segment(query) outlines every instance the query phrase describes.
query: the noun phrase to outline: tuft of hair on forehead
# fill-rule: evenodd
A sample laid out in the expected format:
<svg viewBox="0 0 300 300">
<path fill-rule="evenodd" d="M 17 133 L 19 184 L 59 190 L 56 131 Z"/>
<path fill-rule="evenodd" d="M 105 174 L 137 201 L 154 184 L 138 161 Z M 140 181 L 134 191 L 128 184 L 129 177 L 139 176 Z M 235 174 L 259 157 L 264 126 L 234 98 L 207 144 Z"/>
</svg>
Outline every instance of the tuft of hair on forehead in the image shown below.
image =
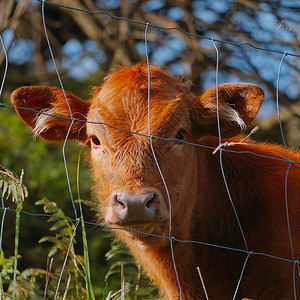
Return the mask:
<svg viewBox="0 0 300 300">
<path fill-rule="evenodd" d="M 146 64 L 138 64 L 131 67 L 118 67 L 110 72 L 102 86 L 95 89 L 93 101 L 88 119 L 96 121 L 106 123 L 118 128 L 147 135 L 149 131 L 148 89 L 148 68 Z M 179 123 L 186 123 L 189 128 L 190 120 L 189 108 L 191 107 L 191 97 L 188 92 L 188 86 L 180 78 L 174 77 L 165 69 L 157 66 L 150 66 L 150 112 L 151 134 L 164 137 L 174 137 L 173 131 L 177 129 Z M 111 144 L 118 144 L 124 141 L 128 141 L 128 133 L 118 131 L 105 127 L 105 135 Z M 132 140 L 139 139 L 137 135 Z"/>
<path fill-rule="evenodd" d="M 112 69 L 106 77 L 104 82 L 104 86 L 109 85 L 109 86 L 119 90 L 124 88 L 131 89 L 148 90 L 148 68 L 147 64 L 138 63 L 138 64 L 131 66 L 127 67 L 119 66 L 116 68 Z M 152 93 L 162 92 L 165 94 L 172 94 L 180 92 L 182 93 L 190 91 L 189 90 L 190 83 L 182 80 L 182 78 L 175 77 L 167 70 L 163 67 L 158 66 L 154 65 L 150 65 L 150 89 Z"/>
</svg>

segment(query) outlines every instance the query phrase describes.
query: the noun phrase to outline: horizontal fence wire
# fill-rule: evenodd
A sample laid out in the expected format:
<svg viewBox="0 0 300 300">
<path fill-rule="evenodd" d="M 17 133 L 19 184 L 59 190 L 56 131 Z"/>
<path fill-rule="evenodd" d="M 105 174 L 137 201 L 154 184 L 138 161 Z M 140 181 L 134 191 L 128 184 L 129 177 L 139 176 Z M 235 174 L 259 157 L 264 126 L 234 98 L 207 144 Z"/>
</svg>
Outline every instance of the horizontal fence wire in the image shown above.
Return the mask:
<svg viewBox="0 0 300 300">
<path fill-rule="evenodd" d="M 74 223 L 73 234 L 65 257 L 56 291 L 55 300 L 58 296 L 61 280 L 77 228 L 82 222 L 86 225 L 95 226 L 109 230 L 120 230 L 169 240 L 172 255 L 173 265 L 177 280 L 180 297 L 182 299 L 181 285 L 176 265 L 176 258 L 174 255 L 173 246 L 174 242 L 181 243 L 191 243 L 246 254 L 246 258 L 243 265 L 233 298 L 236 298 L 249 259 L 253 256 L 260 256 L 278 260 L 293 264 L 293 276 L 294 298 L 297 299 L 296 290 L 296 266 L 299 270 L 299 261 L 295 258 L 290 226 L 287 180 L 288 179 L 290 167 L 293 165 L 300 167 L 300 162 L 291 160 L 285 140 L 282 128 L 279 105 L 279 94 L 280 74 L 284 59 L 286 56 L 300 57 L 300 54 L 259 47 L 253 45 L 249 43 L 237 43 L 216 39 L 187 32 L 177 27 L 163 27 L 153 24 L 115 16 L 106 11 L 90 11 L 60 4 L 41 0 L 36 0 L 41 2 L 42 19 L 45 35 L 52 61 L 70 113 L 70 117 L 68 118 L 37 111 L 31 108 L 22 107 L 18 108 L 32 111 L 36 113 L 58 118 L 62 118 L 70 121 L 68 132 L 63 144 L 63 148 L 62 152 L 69 192 L 74 212 L 74 218 L 63 217 L 44 213 L 39 214 L 31 213 L 23 209 L 19 212 L 33 217 L 61 219 L 70 221 Z M 148 134 L 143 134 L 118 128 L 107 123 L 83 120 L 73 117 L 72 113 L 54 56 L 50 40 L 47 31 L 47 26 L 45 20 L 45 5 L 54 6 L 64 9 L 71 9 L 82 13 L 97 14 L 104 14 L 116 20 L 138 24 L 145 28 L 145 53 L 148 70 L 148 121 L 149 127 Z M 169 205 L 169 232 L 168 236 L 164 236 L 142 232 L 125 228 L 111 227 L 101 224 L 93 222 L 82 221 L 78 216 L 72 193 L 65 150 L 70 132 L 75 122 L 89 123 L 103 125 L 114 129 L 149 138 L 151 143 L 152 154 L 154 158 L 164 185 L 168 197 Z M 219 147 L 217 148 L 176 139 L 163 138 L 151 134 L 150 106 L 151 102 L 150 94 L 151 82 L 147 38 L 147 33 L 150 28 L 154 28 L 166 31 L 175 30 L 187 35 L 202 39 L 210 40 L 216 51 L 216 76 L 217 120 L 219 140 Z M 221 171 L 228 196 L 230 202 L 240 229 L 241 235 L 244 241 L 245 249 L 240 249 L 193 240 L 181 240 L 172 235 L 172 202 L 164 176 L 160 168 L 152 143 L 153 139 L 158 139 L 168 141 L 178 141 L 192 146 L 208 148 L 213 151 L 219 150 Z M 226 44 L 240 47 L 247 46 L 259 51 L 276 53 L 282 55 L 278 69 L 276 92 L 276 101 L 278 117 L 278 121 L 280 126 L 282 140 L 286 151 L 286 157 L 259 145 L 251 144 L 252 147 L 258 147 L 270 153 L 270 156 L 256 153 L 252 151 L 237 151 L 229 149 L 230 144 L 222 144 L 222 140 L 219 116 L 218 81 L 218 76 L 219 52 L 216 43 Z M 223 152 L 236 153 L 240 155 L 252 155 L 263 158 L 287 163 L 287 167 L 285 179 L 285 198 L 286 214 L 291 251 L 291 259 L 253 251 L 248 248 L 247 241 L 230 193 L 230 187 L 227 183 L 225 172 L 222 161 L 222 156 Z M 2 242 L 5 218 L 8 213 L 16 213 L 16 209 L 12 209 L 5 205 L 2 195 L 0 211 L 3 211 L 0 232 L 0 247 L 2 250 Z M 0 100 L 7 75 L 9 64 L 7 53 L 2 37 L 0 36 L 1 47 L 5 57 L 5 65 L 3 77 L 0 88 Z M 15 107 L 0 102 L 0 107 L 10 109 L 15 109 Z M 204 287 L 206 298 L 210 298 L 205 289 L 205 280 L 201 277 L 201 281 Z M 241 145 L 251 145 L 241 141 Z"/>
<path fill-rule="evenodd" d="M 149 23 L 147 23 L 130 19 L 120 17 L 113 15 L 110 13 L 106 11 L 91 11 L 77 8 L 73 7 L 52 2 L 50 2 L 42 0 L 36 0 L 43 3 L 45 3 L 48 5 L 52 5 L 68 9 L 71 9 L 79 12 L 83 12 L 91 14 L 105 14 L 112 18 L 117 20 L 124 21 L 137 24 L 151 27 L 162 30 L 176 30 L 181 32 L 187 35 L 203 39 L 210 40 L 221 43 L 240 47 L 243 46 L 248 46 L 256 50 L 258 50 L 275 53 L 279 54 L 283 54 L 298 57 L 300 57 L 300 54 L 284 51 L 279 51 L 274 49 L 270 49 L 262 47 L 258 47 L 252 44 L 247 42 L 239 43 L 232 42 L 209 37 L 207 36 L 199 35 L 188 32 L 178 27 L 164 27 Z"/>
</svg>

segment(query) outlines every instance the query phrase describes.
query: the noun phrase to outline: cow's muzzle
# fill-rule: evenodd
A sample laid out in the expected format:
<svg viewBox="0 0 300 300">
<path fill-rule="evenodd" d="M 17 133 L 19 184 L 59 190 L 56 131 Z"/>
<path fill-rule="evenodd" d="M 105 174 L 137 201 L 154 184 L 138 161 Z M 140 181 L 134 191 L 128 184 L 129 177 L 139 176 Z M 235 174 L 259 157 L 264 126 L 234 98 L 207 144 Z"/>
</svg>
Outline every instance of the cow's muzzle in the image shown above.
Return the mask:
<svg viewBox="0 0 300 300">
<path fill-rule="evenodd" d="M 129 225 L 161 222 L 167 221 L 169 218 L 168 211 L 161 193 L 156 189 L 152 188 L 142 189 L 131 189 L 125 188 L 116 190 L 109 196 L 105 218 L 107 224 L 109 224 L 131 226 Z"/>
</svg>

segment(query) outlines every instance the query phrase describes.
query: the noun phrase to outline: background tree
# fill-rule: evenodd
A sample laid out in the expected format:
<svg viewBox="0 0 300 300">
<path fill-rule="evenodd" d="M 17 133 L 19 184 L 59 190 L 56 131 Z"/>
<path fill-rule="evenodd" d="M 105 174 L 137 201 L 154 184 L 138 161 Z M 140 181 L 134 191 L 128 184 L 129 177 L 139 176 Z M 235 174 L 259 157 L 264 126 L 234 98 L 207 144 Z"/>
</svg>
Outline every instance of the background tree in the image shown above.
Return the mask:
<svg viewBox="0 0 300 300">
<path fill-rule="evenodd" d="M 220 40 L 236 43 L 249 43 L 256 47 L 299 54 L 300 5 L 295 1 L 218 0 L 214 1 L 168 0 L 58 0 L 45 3 L 44 7 L 46 28 L 65 89 L 85 98 L 89 97 L 90 87 L 100 85 L 106 73 L 115 66 L 145 61 L 145 24 L 149 22 L 148 35 L 149 56 L 152 62 L 164 65 L 175 74 L 189 78 L 193 82 L 192 91 L 199 94 L 207 88 L 215 84 L 216 51 L 211 40 L 203 37 L 214 38 L 219 54 L 219 82 L 242 81 L 254 82 L 263 87 L 266 93 L 266 100 L 258 121 L 261 128 L 255 135 L 256 139 L 282 142 L 275 107 L 275 100 L 278 70 L 282 54 L 254 49 L 248 45 L 238 46 L 228 43 L 216 42 Z M 24 183 L 28 186 L 29 196 L 24 208 L 33 212 L 40 212 L 41 208 L 34 205 L 36 201 L 46 196 L 72 215 L 72 209 L 68 193 L 61 153 L 62 144 L 50 144 L 40 140 L 36 142 L 32 142 L 32 135 L 12 109 L 0 107 L 0 163 L 18 174 L 25 168 Z M 49 52 L 42 21 L 41 2 L 34 0 L 1 0 L 0 5 L 0 33 L 3 38 L 9 57 L 9 68 L 0 102 L 9 104 L 10 93 L 16 88 L 25 85 L 59 85 Z M 299 57 L 289 55 L 284 58 L 280 79 L 279 98 L 285 137 L 291 146 L 300 147 L 300 96 Z M 30 266 L 43 267 L 47 257 L 46 245 L 40 246 L 38 241 L 49 229 L 47 223 L 37 218 L 28 218 L 21 233 L 22 246 L 21 251 L 23 268 Z M 110 247 L 110 241 L 91 227 L 88 231 L 92 265 L 95 271 L 93 280 L 102 285 L 107 268 L 104 254 Z M 76 186 L 76 169 L 79 151 L 85 151 L 70 141 L 67 147 L 67 155 L 72 187 Z M 83 198 L 90 199 L 89 186 L 89 173 L 83 162 L 81 170 L 81 194 Z M 5 230 L 5 247 L 13 250 L 12 225 L 13 219 L 7 219 Z M 0 75 L 4 74 L 5 59 L 3 50 L 0 54 Z M 141 23 L 129 22 L 111 17 L 107 14 L 136 21 Z M 85 213 L 87 220 L 93 220 L 93 214 L 86 209 Z M 188 35 L 176 29 L 165 30 L 158 27 L 169 28 L 179 28 L 193 35 Z M 53 5 L 54 3 L 75 8 L 74 9 Z"/>
</svg>

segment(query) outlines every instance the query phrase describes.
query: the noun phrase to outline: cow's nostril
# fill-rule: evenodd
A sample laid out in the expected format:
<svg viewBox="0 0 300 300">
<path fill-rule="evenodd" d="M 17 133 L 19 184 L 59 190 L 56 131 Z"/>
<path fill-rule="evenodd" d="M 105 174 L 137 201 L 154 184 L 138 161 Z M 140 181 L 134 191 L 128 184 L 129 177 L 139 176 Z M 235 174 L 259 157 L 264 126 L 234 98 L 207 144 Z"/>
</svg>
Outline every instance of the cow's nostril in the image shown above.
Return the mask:
<svg viewBox="0 0 300 300">
<path fill-rule="evenodd" d="M 124 203 L 121 201 L 117 200 L 118 205 L 123 209 L 127 208 L 126 207 L 125 203 Z"/>
<path fill-rule="evenodd" d="M 147 208 L 151 208 L 151 205 L 152 207 L 155 201 L 155 195 L 152 191 L 152 193 L 150 193 L 146 203 L 146 206 Z"/>
<path fill-rule="evenodd" d="M 123 209 L 127 208 L 126 207 L 126 204 L 124 198 L 124 196 L 122 194 L 118 193 L 117 193 L 116 197 L 115 195 L 116 204 L 122 208 Z"/>
</svg>

